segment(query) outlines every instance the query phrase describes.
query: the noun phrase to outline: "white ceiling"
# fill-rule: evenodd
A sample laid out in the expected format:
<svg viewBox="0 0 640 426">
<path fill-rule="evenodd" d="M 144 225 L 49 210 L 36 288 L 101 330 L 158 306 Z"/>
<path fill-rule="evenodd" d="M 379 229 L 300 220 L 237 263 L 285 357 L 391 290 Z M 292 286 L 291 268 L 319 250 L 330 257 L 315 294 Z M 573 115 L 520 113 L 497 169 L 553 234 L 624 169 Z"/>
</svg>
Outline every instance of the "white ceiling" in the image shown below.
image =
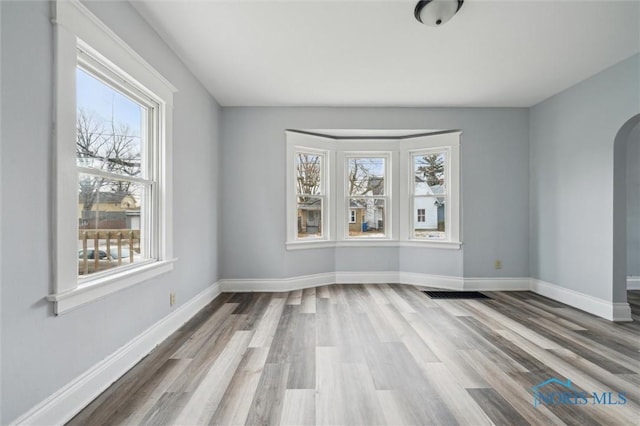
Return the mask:
<svg viewBox="0 0 640 426">
<path fill-rule="evenodd" d="M 395 0 L 377 1 L 352 0 L 348 1 L 314 0 L 281 1 L 269 0 L 139 0 L 132 3 L 181 58 L 222 106 L 530 106 L 640 51 L 640 1 L 572 1 L 466 0 L 460 12 L 442 28 L 432 28 L 418 23 L 412 15 L 416 1 Z"/>
</svg>

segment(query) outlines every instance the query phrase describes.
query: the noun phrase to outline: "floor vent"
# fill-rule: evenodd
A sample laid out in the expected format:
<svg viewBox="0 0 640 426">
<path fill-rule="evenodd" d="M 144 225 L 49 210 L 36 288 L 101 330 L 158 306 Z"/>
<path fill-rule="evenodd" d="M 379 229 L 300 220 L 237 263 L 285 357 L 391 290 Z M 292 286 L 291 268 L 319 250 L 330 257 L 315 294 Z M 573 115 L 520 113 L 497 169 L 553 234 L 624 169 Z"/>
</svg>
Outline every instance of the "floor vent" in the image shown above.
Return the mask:
<svg viewBox="0 0 640 426">
<path fill-rule="evenodd" d="M 479 292 L 475 291 L 424 291 L 430 298 L 435 299 L 491 299 L 491 298 Z"/>
</svg>

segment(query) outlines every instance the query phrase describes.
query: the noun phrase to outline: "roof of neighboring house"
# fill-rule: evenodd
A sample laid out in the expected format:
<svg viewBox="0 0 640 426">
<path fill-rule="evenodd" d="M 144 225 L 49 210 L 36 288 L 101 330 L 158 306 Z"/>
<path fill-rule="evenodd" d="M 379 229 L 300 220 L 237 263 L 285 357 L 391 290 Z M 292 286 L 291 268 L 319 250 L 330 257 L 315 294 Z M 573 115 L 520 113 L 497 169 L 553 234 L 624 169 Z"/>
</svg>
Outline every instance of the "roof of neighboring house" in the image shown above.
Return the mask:
<svg viewBox="0 0 640 426">
<path fill-rule="evenodd" d="M 362 209 L 367 208 L 367 199 L 350 199 L 350 209 Z M 384 200 L 382 199 L 374 199 L 374 205 L 378 207 L 384 206 Z"/>
<path fill-rule="evenodd" d="M 321 207 L 321 200 L 317 198 L 313 198 L 311 199 L 306 199 L 306 200 L 302 202 L 298 201 L 298 209 L 305 210 L 319 210 Z"/>
<path fill-rule="evenodd" d="M 101 203 L 120 203 L 127 197 L 133 198 L 132 195 L 125 192 L 100 192 L 96 197 L 94 201 L 96 203 L 100 202 Z M 83 202 L 82 199 L 82 194 L 79 194 L 79 202 Z"/>
</svg>

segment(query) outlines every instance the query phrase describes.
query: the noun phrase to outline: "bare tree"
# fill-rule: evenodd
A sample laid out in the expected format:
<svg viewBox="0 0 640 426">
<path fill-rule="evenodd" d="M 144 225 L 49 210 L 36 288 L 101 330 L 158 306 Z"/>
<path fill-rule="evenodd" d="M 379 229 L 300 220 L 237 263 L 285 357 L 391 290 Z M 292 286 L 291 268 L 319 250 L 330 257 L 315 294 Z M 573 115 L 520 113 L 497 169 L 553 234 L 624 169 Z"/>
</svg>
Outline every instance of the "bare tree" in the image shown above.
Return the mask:
<svg viewBox="0 0 640 426">
<path fill-rule="evenodd" d="M 370 192 L 373 196 L 381 193 L 384 186 L 384 180 L 382 176 L 376 176 L 375 169 L 379 168 L 381 159 L 375 158 L 353 158 L 349 160 L 348 195 L 365 195 Z"/>
<path fill-rule="evenodd" d="M 318 155 L 299 153 L 296 165 L 296 179 L 298 194 L 313 195 L 320 195 L 321 173 L 321 157 Z"/>
<path fill-rule="evenodd" d="M 78 165 L 98 170 L 121 174 L 127 176 L 136 176 L 140 174 L 140 148 L 128 124 L 116 122 L 113 118 L 109 120 L 102 119 L 80 108 L 77 115 L 76 132 L 76 153 Z M 97 176 L 86 175 L 80 178 L 79 199 L 83 206 L 83 218 L 88 218 L 93 207 L 105 186 L 111 193 L 126 195 L 130 194 L 130 182 L 119 180 L 110 180 Z"/>
</svg>

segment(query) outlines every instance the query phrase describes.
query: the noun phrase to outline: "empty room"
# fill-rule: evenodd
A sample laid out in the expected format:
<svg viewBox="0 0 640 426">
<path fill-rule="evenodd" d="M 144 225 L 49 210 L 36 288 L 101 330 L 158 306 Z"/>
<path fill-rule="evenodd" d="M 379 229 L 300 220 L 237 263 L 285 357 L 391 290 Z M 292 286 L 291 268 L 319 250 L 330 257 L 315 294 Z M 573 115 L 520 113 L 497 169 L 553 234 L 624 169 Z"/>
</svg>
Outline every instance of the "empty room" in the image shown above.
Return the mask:
<svg viewBox="0 0 640 426">
<path fill-rule="evenodd" d="M 0 425 L 637 425 L 640 420 L 640 6 L 639 0 L 0 0 Z"/>
</svg>

